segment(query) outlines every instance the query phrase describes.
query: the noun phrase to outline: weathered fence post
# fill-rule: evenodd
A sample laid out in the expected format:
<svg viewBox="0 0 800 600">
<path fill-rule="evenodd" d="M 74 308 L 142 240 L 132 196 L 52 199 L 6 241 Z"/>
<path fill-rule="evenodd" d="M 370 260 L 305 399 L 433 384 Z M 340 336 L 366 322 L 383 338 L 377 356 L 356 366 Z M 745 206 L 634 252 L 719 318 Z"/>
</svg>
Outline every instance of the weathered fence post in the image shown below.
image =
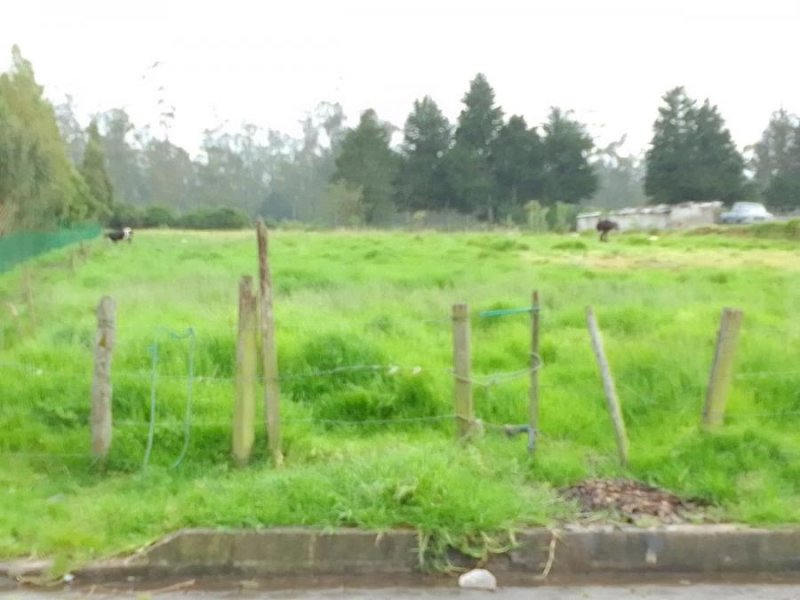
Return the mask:
<svg viewBox="0 0 800 600">
<path fill-rule="evenodd" d="M 280 391 L 278 375 L 278 366 L 272 303 L 272 289 L 268 255 L 268 236 L 267 229 L 262 219 L 258 219 L 257 230 L 259 261 L 259 282 L 260 320 L 262 347 L 263 372 L 265 385 L 264 396 L 266 421 L 269 447 L 271 455 L 276 466 L 282 465 L 283 459 L 281 445 L 280 422 Z"/>
<path fill-rule="evenodd" d="M 743 311 L 729 308 L 723 308 L 715 352 L 712 364 L 703 415 L 703 426 L 707 429 L 711 429 L 721 425 L 724 419 L 725 407 L 733 373 L 733 366 L 738 336 L 743 317 Z"/>
<path fill-rule="evenodd" d="M 253 290 L 252 277 L 246 275 L 240 279 L 239 295 L 238 332 L 236 361 L 236 396 L 234 410 L 233 439 L 233 456 L 237 465 L 244 466 L 249 460 L 254 440 L 255 402 L 255 385 L 257 373 L 257 315 L 256 311 L 257 300 Z"/>
<path fill-rule="evenodd" d="M 112 395 L 111 366 L 113 349 L 115 341 L 115 301 L 110 297 L 104 295 L 97 308 L 97 328 L 95 350 L 95 360 L 92 390 L 91 425 L 92 443 L 92 452 L 98 459 L 105 459 L 109 452 L 112 440 Z"/>
<path fill-rule="evenodd" d="M 539 395 L 538 383 L 539 369 L 541 365 L 541 361 L 539 348 L 540 344 L 540 325 L 539 298 L 538 291 L 534 291 L 532 297 L 532 327 L 531 350 L 531 365 L 529 399 L 529 441 L 528 448 L 530 452 L 534 452 L 538 431 Z"/>
<path fill-rule="evenodd" d="M 620 462 L 625 467 L 628 462 L 628 451 L 629 445 L 622 413 L 614 382 L 604 349 L 602 337 L 595 317 L 591 307 L 587 307 L 587 322 L 590 333 L 592 345 L 603 381 L 604 389 L 610 416 L 614 427 Z"/>
<path fill-rule="evenodd" d="M 452 306 L 453 339 L 455 406 L 455 411 L 458 427 L 458 434 L 461 439 L 469 435 L 474 425 L 473 403 L 471 381 L 471 355 L 469 311 L 467 304 L 456 304 Z"/>
</svg>

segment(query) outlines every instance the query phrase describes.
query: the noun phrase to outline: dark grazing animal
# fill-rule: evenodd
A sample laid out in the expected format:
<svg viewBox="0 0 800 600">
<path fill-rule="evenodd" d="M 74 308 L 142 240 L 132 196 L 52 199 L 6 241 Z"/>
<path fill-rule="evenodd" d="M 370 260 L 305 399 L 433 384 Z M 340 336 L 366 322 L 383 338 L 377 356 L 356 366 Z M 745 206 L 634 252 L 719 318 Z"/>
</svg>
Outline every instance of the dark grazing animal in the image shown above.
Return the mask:
<svg viewBox="0 0 800 600">
<path fill-rule="evenodd" d="M 596 228 L 600 233 L 600 241 L 607 241 L 607 237 L 609 232 L 616 229 L 619 229 L 619 225 L 615 222 L 607 219 L 602 219 L 597 223 Z"/>
<path fill-rule="evenodd" d="M 133 234 L 132 228 L 126 227 L 121 229 L 110 232 L 106 235 L 113 243 L 120 241 L 127 240 L 129 243 L 132 242 Z"/>
</svg>

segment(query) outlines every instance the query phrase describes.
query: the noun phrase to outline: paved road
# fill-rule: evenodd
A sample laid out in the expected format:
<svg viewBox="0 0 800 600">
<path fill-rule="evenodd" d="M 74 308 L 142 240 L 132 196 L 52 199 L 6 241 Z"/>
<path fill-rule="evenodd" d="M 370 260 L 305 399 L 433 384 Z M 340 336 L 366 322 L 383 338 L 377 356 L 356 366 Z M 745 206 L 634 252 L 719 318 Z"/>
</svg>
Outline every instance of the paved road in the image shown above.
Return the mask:
<svg viewBox="0 0 800 600">
<path fill-rule="evenodd" d="M 84 598 L 95 600 L 107 600 L 125 598 L 139 600 L 147 598 L 162 600 L 185 600 L 197 598 L 201 600 L 420 600 L 445 600 L 449 599 L 478 600 L 616 600 L 624 599 L 671 600 L 725 600 L 729 599 L 768 600 L 800 600 L 800 585 L 635 585 L 631 586 L 576 586 L 521 588 L 504 588 L 492 594 L 486 592 L 462 590 L 455 588 L 403 588 L 374 590 L 352 589 L 274 591 L 216 592 L 195 591 L 148 593 L 143 591 L 113 594 L 96 589 L 83 592 L 60 592 L 10 591 L 0 592 L 0 600 L 78 600 Z"/>
</svg>

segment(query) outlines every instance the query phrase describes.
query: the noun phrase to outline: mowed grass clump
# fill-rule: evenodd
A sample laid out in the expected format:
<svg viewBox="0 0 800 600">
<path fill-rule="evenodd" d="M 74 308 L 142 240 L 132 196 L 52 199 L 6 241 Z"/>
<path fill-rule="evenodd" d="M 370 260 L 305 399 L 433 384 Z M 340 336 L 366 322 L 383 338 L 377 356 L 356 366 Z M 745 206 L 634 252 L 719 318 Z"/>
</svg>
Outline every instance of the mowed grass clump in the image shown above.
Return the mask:
<svg viewBox="0 0 800 600">
<path fill-rule="evenodd" d="M 621 235 L 604 244 L 591 237 L 488 234 L 272 232 L 270 242 L 281 387 L 285 466 L 275 469 L 266 453 L 261 401 L 253 462 L 245 469 L 234 469 L 230 460 L 239 277 L 257 273 L 253 233 L 140 232 L 132 245 L 91 244 L 89 258 L 71 271 L 68 248 L 29 263 L 30 285 L 20 269 L 0 276 L 4 312 L 0 327 L 0 486 L 0 556 L 54 556 L 71 562 L 131 549 L 181 527 L 305 525 L 323 527 L 414 528 L 424 533 L 432 562 L 447 543 L 478 553 L 499 547 L 513 529 L 574 519 L 576 508 L 559 500 L 555 489 L 588 477 L 629 476 L 713 503 L 720 518 L 763 524 L 800 522 L 800 446 L 800 374 L 797 366 L 800 253 L 794 242 L 745 236 Z M 90 456 L 88 426 L 96 304 L 105 293 L 117 301 L 117 337 L 113 366 L 115 439 L 107 465 L 96 465 Z M 725 427 L 711 434 L 699 427 L 720 313 L 726 305 L 745 311 Z M 467 445 L 455 441 L 450 306 L 460 301 L 470 304 L 475 413 L 484 423 L 485 436 Z M 585 323 L 585 306 L 592 305 L 602 328 L 631 440 L 631 465 L 621 468 Z M 534 459 L 527 453 L 525 436 L 505 438 L 501 425 L 527 423 L 530 316 L 510 309 L 528 306 L 533 288 L 541 292 L 542 312 L 540 433 Z M 481 316 L 482 311 L 512 312 L 500 317 Z"/>
</svg>

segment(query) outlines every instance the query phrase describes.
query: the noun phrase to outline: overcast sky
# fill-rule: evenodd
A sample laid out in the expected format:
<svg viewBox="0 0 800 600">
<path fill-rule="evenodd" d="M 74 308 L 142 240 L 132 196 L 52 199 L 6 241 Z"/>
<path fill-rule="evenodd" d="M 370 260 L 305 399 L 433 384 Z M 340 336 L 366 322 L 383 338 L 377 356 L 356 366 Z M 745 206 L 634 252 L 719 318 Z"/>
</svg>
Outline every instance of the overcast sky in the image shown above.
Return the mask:
<svg viewBox="0 0 800 600">
<path fill-rule="evenodd" d="M 32 63 L 48 97 L 58 102 L 68 92 L 83 115 L 123 105 L 140 125 L 155 114 L 159 96 L 177 108 L 171 138 L 195 151 L 204 129 L 225 123 L 232 128 L 245 121 L 295 134 L 298 121 L 321 100 L 341 102 L 352 126 L 363 109 L 375 107 L 380 117 L 402 127 L 415 99 L 430 94 L 453 122 L 470 81 L 478 71 L 486 74 L 506 115 L 523 114 L 530 125 L 542 123 L 551 105 L 573 110 L 602 144 L 627 133 L 629 152 L 646 149 L 661 96 L 671 87 L 684 84 L 690 96 L 716 103 L 740 147 L 757 141 L 772 112 L 781 106 L 800 113 L 797 39 L 800 28 L 800 0 L 261 0 L 186 0 L 6 0 L 0 14 L 0 68 L 9 66 L 11 45 L 16 43 Z"/>
</svg>

